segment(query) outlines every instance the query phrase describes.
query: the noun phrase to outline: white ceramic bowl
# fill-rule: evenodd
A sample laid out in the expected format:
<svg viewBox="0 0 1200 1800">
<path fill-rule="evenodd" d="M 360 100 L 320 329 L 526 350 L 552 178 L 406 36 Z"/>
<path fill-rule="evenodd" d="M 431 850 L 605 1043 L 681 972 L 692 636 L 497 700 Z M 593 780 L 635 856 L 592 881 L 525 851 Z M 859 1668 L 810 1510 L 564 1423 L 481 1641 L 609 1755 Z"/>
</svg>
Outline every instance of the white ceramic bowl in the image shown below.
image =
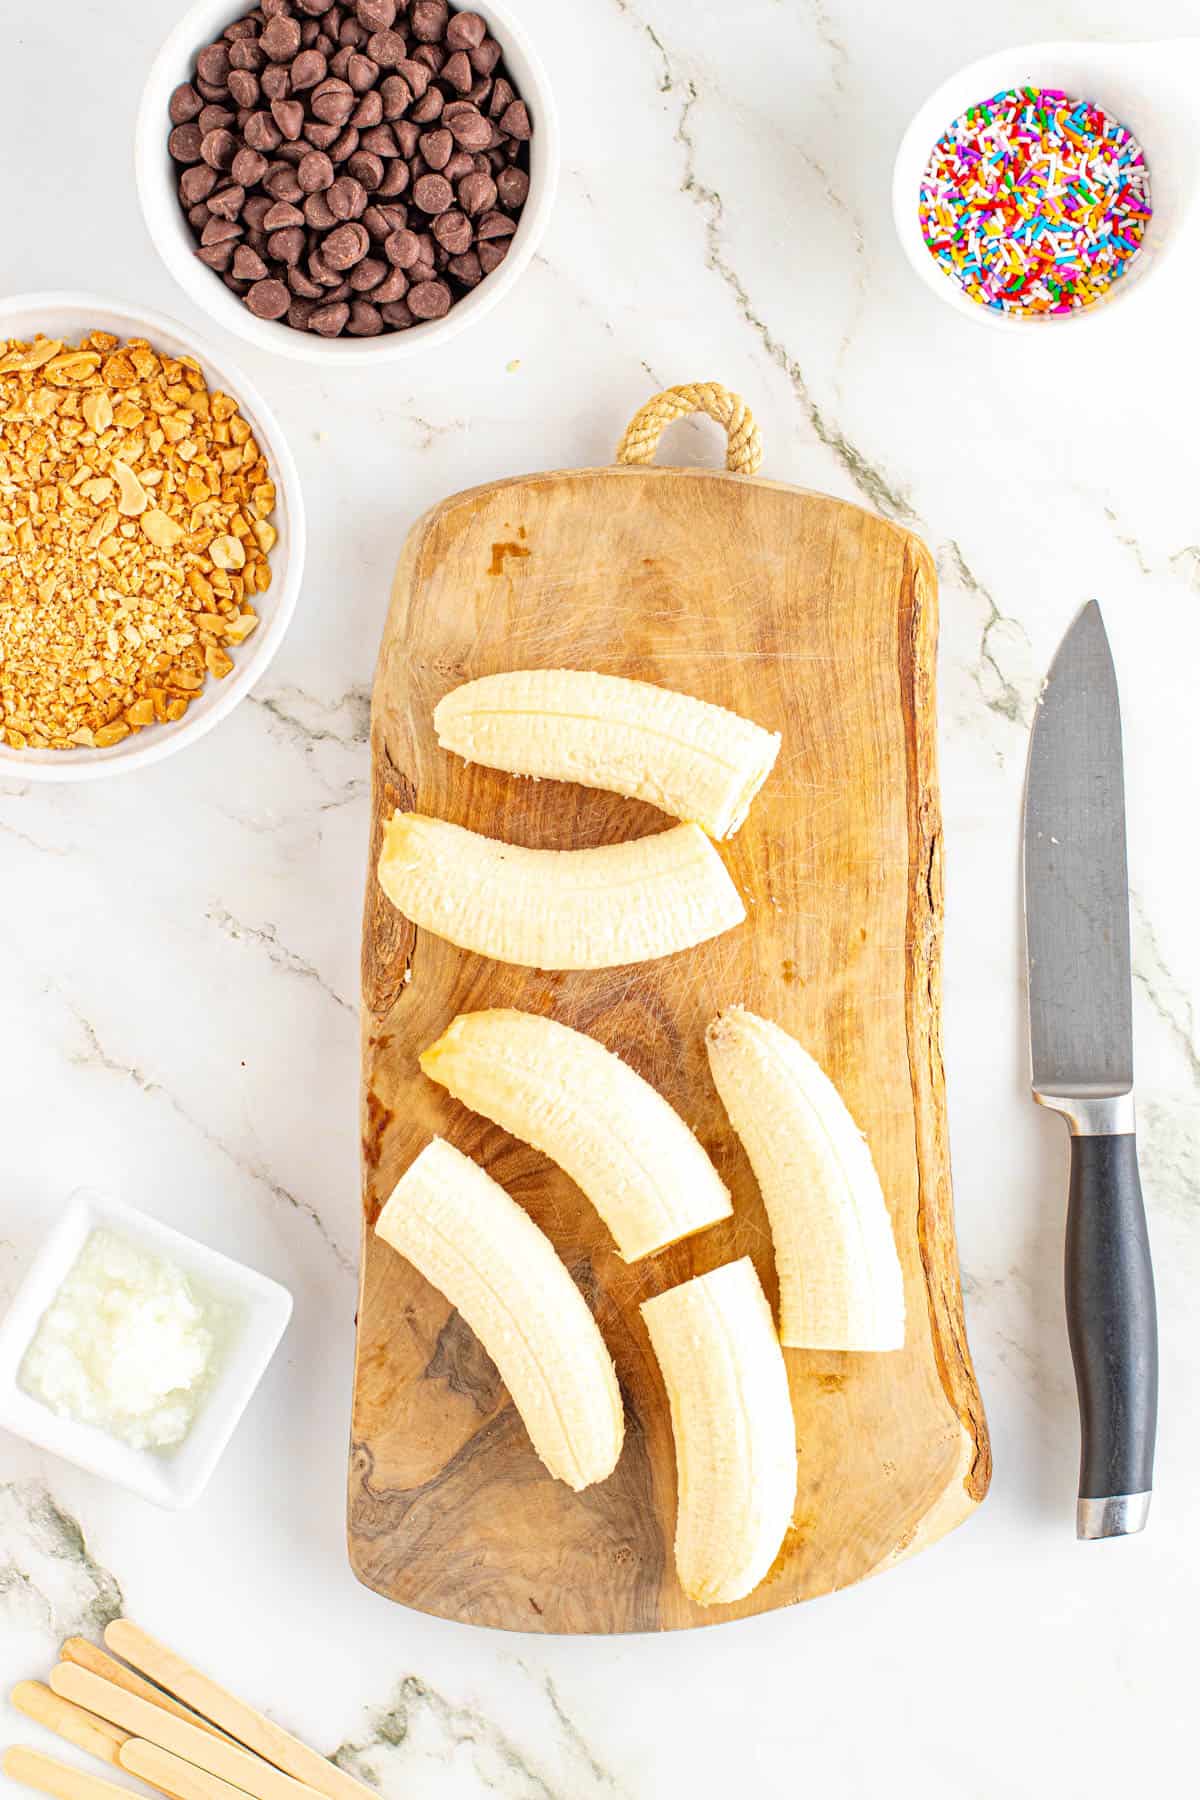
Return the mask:
<svg viewBox="0 0 1200 1800">
<path fill-rule="evenodd" d="M 0 1425 L 30 1442 L 171 1510 L 190 1506 L 199 1498 L 261 1379 L 288 1324 L 293 1298 L 280 1284 L 131 1208 L 87 1190 L 76 1195 L 41 1247 L 0 1325 Z M 138 1450 L 97 1427 L 58 1414 L 23 1389 L 20 1380 L 21 1364 L 44 1314 L 94 1229 L 103 1226 L 183 1270 L 203 1291 L 232 1309 L 230 1335 L 188 1434 L 176 1449 L 165 1452 Z"/>
<path fill-rule="evenodd" d="M 532 115 L 534 130 L 530 145 L 530 191 L 508 254 L 501 266 L 454 304 L 444 318 L 370 339 L 324 339 L 273 321 L 260 320 L 195 256 L 195 243 L 177 196 L 178 171 L 167 150 L 169 99 L 174 89 L 193 74 L 195 54 L 250 8 L 241 0 L 195 0 L 172 30 L 151 68 L 138 117 L 135 152 L 136 175 L 143 213 L 153 241 L 175 279 L 214 320 L 262 349 L 328 367 L 399 362 L 440 346 L 483 316 L 511 291 L 535 254 L 548 222 L 557 186 L 560 156 L 557 114 L 546 73 L 526 34 L 505 6 L 482 0 L 471 8 L 480 12 L 503 49 L 505 62 Z"/>
<path fill-rule="evenodd" d="M 942 83 L 918 111 L 902 138 L 893 172 L 893 206 L 896 229 L 906 255 L 919 277 L 941 300 L 962 315 L 997 329 L 1025 331 L 1105 321 L 1129 304 L 1168 263 L 1178 266 L 1189 260 L 1179 252 L 1190 245 L 1193 260 L 1199 251 L 1195 213 L 1200 186 L 1200 146 L 1194 126 L 1195 83 L 1200 71 L 1200 38 L 1135 44 L 1075 42 L 1033 44 L 1000 51 L 968 64 Z M 948 125 L 969 106 L 997 92 L 1026 84 L 1054 88 L 1097 104 L 1133 132 L 1146 154 L 1153 214 L 1140 251 L 1103 300 L 1066 315 L 1032 318 L 996 311 L 968 298 L 957 281 L 942 270 L 924 243 L 918 213 L 920 185 L 931 149 Z"/>
<path fill-rule="evenodd" d="M 185 328 L 166 318 L 101 297 L 71 292 L 27 295 L 0 301 L 0 338 L 30 339 L 37 333 L 74 342 L 91 330 L 106 330 L 123 338 L 144 337 L 157 349 L 172 355 L 191 355 L 199 362 L 209 387 L 222 389 L 236 399 L 267 458 L 278 495 L 274 523 L 280 537 L 270 556 L 272 586 L 253 601 L 262 621 L 251 637 L 233 652 L 236 667 L 223 681 L 209 680 L 180 722 L 149 726 L 108 749 L 14 750 L 0 742 L 0 777 L 36 781 L 82 781 L 128 771 L 157 762 L 203 737 L 238 704 L 263 675 L 283 640 L 300 590 L 306 551 L 305 515 L 298 473 L 281 429 L 263 397 L 233 363 Z"/>
</svg>

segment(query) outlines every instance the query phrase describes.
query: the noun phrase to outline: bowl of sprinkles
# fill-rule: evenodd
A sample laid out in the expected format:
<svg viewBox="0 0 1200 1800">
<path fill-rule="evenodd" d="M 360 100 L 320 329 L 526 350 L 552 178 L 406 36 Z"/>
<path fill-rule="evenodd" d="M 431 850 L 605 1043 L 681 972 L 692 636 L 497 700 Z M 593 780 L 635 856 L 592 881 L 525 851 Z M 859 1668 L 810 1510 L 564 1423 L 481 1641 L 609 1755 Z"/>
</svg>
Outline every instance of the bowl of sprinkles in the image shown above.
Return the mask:
<svg viewBox="0 0 1200 1800">
<path fill-rule="evenodd" d="M 1046 44 L 1000 52 L 969 65 L 941 85 L 915 116 L 901 143 L 894 170 L 893 201 L 898 235 L 916 272 L 948 305 L 977 321 L 1011 329 L 1028 321 L 1101 318 L 1139 291 L 1176 243 L 1196 200 L 1198 159 L 1184 103 L 1200 54 L 1191 40 L 1138 45 Z"/>
<path fill-rule="evenodd" d="M 926 248 L 942 272 L 976 304 L 1020 318 L 1056 318 L 1103 301 L 1139 255 L 1152 213 L 1148 172 L 1142 147 L 1129 130 L 1099 106 L 1056 89 L 1027 85 L 1006 89 L 964 110 L 939 137 L 928 159 L 919 195 L 919 217 Z"/>
</svg>

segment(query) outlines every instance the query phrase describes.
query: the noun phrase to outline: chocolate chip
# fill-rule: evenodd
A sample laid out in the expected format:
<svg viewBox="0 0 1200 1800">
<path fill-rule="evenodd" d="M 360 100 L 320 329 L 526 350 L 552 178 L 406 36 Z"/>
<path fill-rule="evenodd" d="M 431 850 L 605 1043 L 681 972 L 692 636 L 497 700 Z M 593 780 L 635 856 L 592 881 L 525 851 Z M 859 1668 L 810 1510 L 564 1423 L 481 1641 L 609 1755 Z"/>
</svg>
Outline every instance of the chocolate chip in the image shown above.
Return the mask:
<svg viewBox="0 0 1200 1800">
<path fill-rule="evenodd" d="M 412 33 L 419 43 L 436 43 L 446 30 L 450 10 L 443 0 L 414 0 L 409 10 L 409 20 Z"/>
<path fill-rule="evenodd" d="M 258 280 L 250 289 L 246 297 L 246 306 L 256 317 L 266 320 L 276 320 L 282 318 L 291 305 L 291 295 L 283 282 L 275 279 Z"/>
<path fill-rule="evenodd" d="M 330 211 L 335 219 L 345 222 L 361 217 L 367 204 L 367 193 L 362 184 L 349 175 L 342 175 L 334 182 L 328 191 L 327 198 Z"/>
<path fill-rule="evenodd" d="M 285 163 L 273 164 L 263 181 L 263 187 L 274 199 L 298 202 L 302 197 L 303 191 L 300 186 L 294 169 Z"/>
<path fill-rule="evenodd" d="M 292 64 L 290 70 L 291 87 L 294 94 L 303 92 L 315 88 L 327 78 L 328 64 L 324 55 L 314 49 L 307 49 L 301 51 Z"/>
<path fill-rule="evenodd" d="M 229 93 L 241 109 L 253 109 L 258 106 L 261 94 L 261 87 L 257 76 L 249 71 L 233 70 L 229 78 Z"/>
<path fill-rule="evenodd" d="M 483 270 L 480 257 L 473 249 L 460 255 L 452 256 L 447 265 L 447 271 L 464 286 L 470 288 L 476 286 L 483 277 Z"/>
<path fill-rule="evenodd" d="M 418 126 L 410 120 L 402 120 L 393 123 L 393 131 L 400 149 L 400 154 L 410 160 L 417 155 L 420 132 Z"/>
<path fill-rule="evenodd" d="M 343 46 L 353 48 L 360 48 L 366 43 L 370 34 L 361 25 L 355 18 L 344 18 L 339 30 L 339 41 Z"/>
<path fill-rule="evenodd" d="M 489 106 L 489 117 L 496 120 L 513 101 L 515 97 L 513 87 L 504 79 L 499 77 L 494 84 L 492 96 Z"/>
<path fill-rule="evenodd" d="M 415 102 L 409 110 L 409 119 L 418 124 L 430 124 L 440 119 L 444 108 L 444 97 L 437 87 L 431 86 L 420 100 Z"/>
<path fill-rule="evenodd" d="M 384 243 L 384 253 L 393 265 L 402 269 L 408 269 L 416 264 L 420 255 L 420 244 L 417 235 L 409 229 L 402 229 L 389 236 Z"/>
<path fill-rule="evenodd" d="M 421 153 L 430 169 L 440 172 L 444 170 L 453 153 L 454 141 L 450 132 L 443 127 L 423 133 L 419 141 Z"/>
<path fill-rule="evenodd" d="M 238 70 L 244 70 L 257 73 L 265 66 L 266 58 L 255 38 L 234 42 L 230 51 L 231 68 Z"/>
<path fill-rule="evenodd" d="M 370 58 L 358 52 L 353 52 L 348 60 L 345 77 L 356 94 L 362 95 L 372 88 L 379 78 L 380 70 L 379 65 Z"/>
<path fill-rule="evenodd" d="M 407 304 L 413 316 L 419 320 L 430 320 L 442 317 L 449 311 L 452 301 L 451 291 L 445 283 L 439 280 L 429 280 L 410 287 L 407 297 Z"/>
<path fill-rule="evenodd" d="M 381 69 L 395 69 L 407 59 L 407 45 L 404 38 L 390 29 L 385 29 L 376 32 L 369 37 L 366 46 L 367 56 Z"/>
<path fill-rule="evenodd" d="M 368 256 L 352 269 L 349 279 L 351 288 L 355 293 L 368 293 L 378 287 L 390 273 L 389 265 L 379 258 Z"/>
<path fill-rule="evenodd" d="M 301 102 L 293 99 L 272 100 L 271 107 L 271 114 L 284 138 L 293 142 L 299 139 L 305 118 L 304 108 Z"/>
<path fill-rule="evenodd" d="M 350 124 L 359 129 L 375 128 L 383 121 L 383 103 L 379 91 L 374 89 L 363 94 L 350 120 Z"/>
<path fill-rule="evenodd" d="M 332 186 L 335 180 L 334 166 L 330 158 L 323 151 L 311 150 L 303 158 L 297 167 L 297 177 L 301 187 L 306 194 L 310 194 L 326 190 Z"/>
<path fill-rule="evenodd" d="M 450 184 L 443 176 L 436 174 L 428 174 L 422 176 L 415 184 L 413 190 L 413 198 L 417 206 L 425 213 L 435 215 L 443 212 L 452 205 L 454 194 Z"/>
<path fill-rule="evenodd" d="M 309 329 L 319 335 L 330 338 L 338 336 L 344 329 L 350 317 L 350 308 L 343 303 L 320 307 L 312 313 L 309 322 Z"/>
<path fill-rule="evenodd" d="M 235 251 L 232 266 L 232 273 L 240 280 L 255 282 L 266 278 L 269 273 L 267 264 L 257 252 L 247 245 L 241 243 Z"/>
<path fill-rule="evenodd" d="M 302 225 L 305 221 L 303 212 L 293 204 L 285 201 L 276 201 L 257 223 L 262 230 L 272 232 L 294 226 Z"/>
<path fill-rule="evenodd" d="M 190 122 L 176 127 L 170 134 L 168 140 L 169 153 L 175 160 L 187 164 L 194 163 L 200 160 L 202 152 L 203 133 L 197 123 Z"/>
<path fill-rule="evenodd" d="M 414 99 L 420 99 L 426 92 L 432 79 L 432 74 L 427 64 L 406 58 L 397 65 L 396 74 L 404 80 Z"/>
<path fill-rule="evenodd" d="M 454 210 L 442 214 L 434 222 L 433 233 L 438 243 L 453 256 L 468 251 L 472 241 L 472 228 L 469 220 L 464 213 Z"/>
<path fill-rule="evenodd" d="M 296 330 L 302 331 L 308 329 L 312 315 L 316 308 L 316 303 L 313 299 L 297 298 L 291 304 L 285 317 L 287 325 Z"/>
<path fill-rule="evenodd" d="M 318 232 L 330 229 L 339 221 L 328 204 L 328 196 L 326 192 L 317 192 L 307 196 L 304 202 L 304 217 L 307 225 L 313 230 Z"/>
<path fill-rule="evenodd" d="M 435 77 L 441 69 L 446 59 L 446 52 L 438 43 L 419 43 L 414 53 L 414 59 L 424 63 Z"/>
<path fill-rule="evenodd" d="M 448 108 L 445 112 L 445 124 L 461 147 L 473 151 L 483 150 L 491 143 L 492 129 L 489 123 L 472 103 L 465 102 Z"/>
<path fill-rule="evenodd" d="M 381 243 L 394 232 L 404 229 L 407 225 L 407 208 L 403 206 L 371 204 L 362 215 L 363 224 L 374 242 Z"/>
<path fill-rule="evenodd" d="M 488 211 L 479 221 L 476 227 L 477 238 L 481 241 L 511 236 L 516 230 L 516 222 L 505 213 L 497 211 Z"/>
<path fill-rule="evenodd" d="M 386 76 L 379 90 L 382 106 L 383 117 L 389 121 L 399 119 L 405 113 L 413 98 L 412 90 L 400 74 Z"/>
<path fill-rule="evenodd" d="M 298 266 L 291 266 L 287 272 L 287 283 L 291 291 L 299 297 L 315 300 L 321 299 L 326 291 L 320 284 L 314 281 Z"/>
<path fill-rule="evenodd" d="M 294 0 L 301 12 L 311 17 L 320 17 L 330 11 L 332 0 Z"/>
<path fill-rule="evenodd" d="M 532 130 L 528 111 L 524 101 L 514 100 L 505 110 L 499 121 L 500 129 L 509 136 L 523 142 L 529 140 Z"/>
<path fill-rule="evenodd" d="M 169 116 L 173 124 L 180 125 L 188 123 L 195 119 L 202 109 L 203 101 L 194 88 L 188 83 L 182 83 L 173 91 L 169 104 Z"/>
<path fill-rule="evenodd" d="M 379 310 L 367 300 L 357 299 L 351 303 L 349 320 L 346 330 L 348 335 L 363 337 L 377 336 L 383 331 L 383 321 Z"/>
<path fill-rule="evenodd" d="M 377 32 L 389 30 L 395 22 L 397 11 L 396 0 L 355 0 L 355 15 L 360 25 L 369 32 Z"/>
<path fill-rule="evenodd" d="M 245 189 L 240 185 L 233 183 L 213 195 L 208 202 L 209 211 L 215 216 L 231 220 L 236 219 L 239 215 L 246 198 Z"/>
<path fill-rule="evenodd" d="M 343 127 L 355 108 L 355 96 L 349 84 L 335 77 L 330 77 L 315 86 L 309 103 L 310 109 L 314 117 L 324 122 Z"/>
<path fill-rule="evenodd" d="M 268 239 L 268 250 L 270 257 L 289 265 L 297 264 L 307 248 L 306 232 L 298 226 L 273 232 Z"/>
<path fill-rule="evenodd" d="M 508 209 L 515 211 L 524 205 L 528 195 L 530 183 L 528 174 L 520 167 L 507 167 L 497 177 L 496 184 L 500 201 Z"/>
<path fill-rule="evenodd" d="M 219 273 L 227 272 L 231 267 L 234 249 L 232 242 L 213 245 L 202 246 L 196 250 L 196 257 L 211 269 Z"/>
<path fill-rule="evenodd" d="M 452 50 L 469 50 L 480 45 L 487 36 L 486 22 L 480 14 L 468 11 L 452 14 L 445 30 L 445 41 Z"/>
<path fill-rule="evenodd" d="M 242 134 L 247 146 L 259 152 L 271 152 L 279 146 L 283 139 L 283 135 L 270 113 L 261 110 L 251 115 L 246 123 Z"/>
<path fill-rule="evenodd" d="M 485 241 L 478 245 L 478 255 L 481 266 L 485 275 L 492 273 L 497 268 L 507 255 L 511 239 Z"/>
<path fill-rule="evenodd" d="M 258 152 L 244 147 L 236 155 L 231 166 L 231 173 L 235 182 L 241 185 L 244 189 L 255 186 L 266 172 L 269 166 L 267 159 Z"/>
<path fill-rule="evenodd" d="M 197 74 L 193 84 L 198 92 L 208 104 L 222 101 L 227 98 L 227 90 L 224 84 L 218 86 L 206 81 Z"/>
<path fill-rule="evenodd" d="M 457 188 L 458 201 L 466 213 L 474 217 L 495 208 L 498 192 L 497 184 L 490 176 L 475 172 L 463 176 Z"/>
<path fill-rule="evenodd" d="M 237 140 L 228 129 L 220 128 L 205 134 L 200 148 L 203 159 L 209 166 L 222 172 L 229 171 L 239 146 Z"/>
<path fill-rule="evenodd" d="M 360 151 L 347 159 L 346 171 L 369 192 L 373 192 L 380 186 L 384 176 L 384 163 L 381 157 Z"/>
<path fill-rule="evenodd" d="M 262 230 L 264 217 L 269 213 L 273 204 L 272 198 L 266 194 L 254 194 L 248 199 L 243 209 L 243 219 L 251 230 Z"/>
<path fill-rule="evenodd" d="M 200 52 L 197 58 L 197 71 L 202 78 L 213 86 L 225 86 L 228 82 L 231 67 L 228 43 L 220 42 L 211 45 Z"/>
<path fill-rule="evenodd" d="M 323 245 L 323 255 L 330 268 L 340 271 L 348 270 L 365 257 L 370 247 L 370 239 L 364 227 L 359 223 L 346 223 L 331 232 L 325 239 Z"/>
<path fill-rule="evenodd" d="M 235 221 L 211 216 L 202 231 L 201 240 L 202 245 L 218 244 L 240 240 L 244 234 L 242 226 Z"/>
<path fill-rule="evenodd" d="M 375 191 L 379 199 L 396 199 L 407 190 L 411 176 L 410 167 L 400 156 L 386 165 L 383 179 Z"/>
<path fill-rule="evenodd" d="M 405 272 L 398 268 L 389 268 L 384 280 L 372 291 L 372 299 L 375 304 L 382 306 L 403 298 L 408 290 L 409 282 Z"/>
<path fill-rule="evenodd" d="M 382 315 L 386 323 L 394 329 L 399 330 L 407 329 L 417 323 L 404 300 L 381 307 Z"/>
<path fill-rule="evenodd" d="M 474 82 L 474 74 L 465 51 L 459 50 L 448 58 L 439 76 L 459 93 L 465 95 L 470 91 Z"/>
<path fill-rule="evenodd" d="M 290 63 L 301 50 L 301 31 L 297 21 L 281 13 L 270 19 L 260 37 L 260 44 L 267 55 L 274 63 Z"/>
<path fill-rule="evenodd" d="M 201 163 L 187 169 L 180 178 L 179 189 L 181 199 L 188 208 L 207 199 L 215 189 L 219 178 L 217 172 L 206 165 Z"/>
</svg>

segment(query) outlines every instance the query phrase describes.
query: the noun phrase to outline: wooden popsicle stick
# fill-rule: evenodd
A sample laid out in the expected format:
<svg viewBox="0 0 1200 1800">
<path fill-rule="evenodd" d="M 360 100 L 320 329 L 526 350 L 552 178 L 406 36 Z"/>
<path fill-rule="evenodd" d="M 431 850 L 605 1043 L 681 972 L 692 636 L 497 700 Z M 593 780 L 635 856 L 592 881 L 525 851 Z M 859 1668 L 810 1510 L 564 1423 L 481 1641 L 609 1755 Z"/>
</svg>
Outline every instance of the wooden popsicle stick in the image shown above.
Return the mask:
<svg viewBox="0 0 1200 1800">
<path fill-rule="evenodd" d="M 119 1755 L 120 1766 L 133 1775 L 179 1800 L 246 1800 L 245 1792 L 219 1777 L 201 1770 L 170 1751 L 139 1738 L 128 1738 L 121 1747 Z"/>
<path fill-rule="evenodd" d="M 270 1762 L 332 1800 L 379 1800 L 374 1791 L 338 1769 L 335 1765 L 261 1713 L 240 1700 L 128 1620 L 112 1621 L 105 1629 L 105 1641 L 109 1648 L 206 1718 L 212 1720 L 232 1736 Z"/>
<path fill-rule="evenodd" d="M 12 1689 L 9 1698 L 12 1705 L 27 1717 L 86 1752 L 113 1765 L 119 1764 L 118 1750 L 130 1735 L 119 1727 L 60 1696 L 41 1682 L 20 1682 Z"/>
<path fill-rule="evenodd" d="M 52 1672 L 49 1683 L 55 1692 L 117 1724 L 134 1736 L 168 1750 L 207 1773 L 221 1778 L 257 1800 L 312 1800 L 313 1791 L 255 1755 L 169 1713 L 154 1704 L 75 1664 L 59 1664 Z"/>
<path fill-rule="evenodd" d="M 4 1753 L 2 1766 L 5 1774 L 12 1780 L 52 1796 L 57 1800 L 135 1800 L 132 1789 L 89 1774 L 28 1747 L 19 1745 L 9 1747 Z"/>
<path fill-rule="evenodd" d="M 81 1637 L 74 1636 L 66 1639 L 61 1646 L 60 1661 L 77 1665 L 158 1706 L 170 1713 L 215 1735 L 221 1735 L 216 1728 L 98 1646 Z"/>
</svg>

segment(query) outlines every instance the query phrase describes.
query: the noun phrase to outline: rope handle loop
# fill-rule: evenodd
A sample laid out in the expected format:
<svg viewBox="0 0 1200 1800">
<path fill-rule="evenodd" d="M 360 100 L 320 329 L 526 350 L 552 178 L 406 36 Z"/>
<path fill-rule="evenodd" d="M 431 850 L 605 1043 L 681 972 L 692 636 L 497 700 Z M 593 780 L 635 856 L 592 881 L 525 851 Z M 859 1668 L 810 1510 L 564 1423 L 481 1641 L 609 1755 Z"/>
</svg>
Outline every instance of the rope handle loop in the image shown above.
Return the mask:
<svg viewBox="0 0 1200 1800">
<path fill-rule="evenodd" d="M 662 433 L 669 424 L 693 413 L 704 413 L 725 428 L 728 440 L 726 466 L 730 472 L 754 476 L 761 467 L 763 454 L 760 434 L 751 412 L 741 396 L 712 381 L 676 386 L 661 392 L 640 408 L 630 423 L 618 447 L 616 458 L 618 464 L 645 465 L 653 463 Z"/>
</svg>

